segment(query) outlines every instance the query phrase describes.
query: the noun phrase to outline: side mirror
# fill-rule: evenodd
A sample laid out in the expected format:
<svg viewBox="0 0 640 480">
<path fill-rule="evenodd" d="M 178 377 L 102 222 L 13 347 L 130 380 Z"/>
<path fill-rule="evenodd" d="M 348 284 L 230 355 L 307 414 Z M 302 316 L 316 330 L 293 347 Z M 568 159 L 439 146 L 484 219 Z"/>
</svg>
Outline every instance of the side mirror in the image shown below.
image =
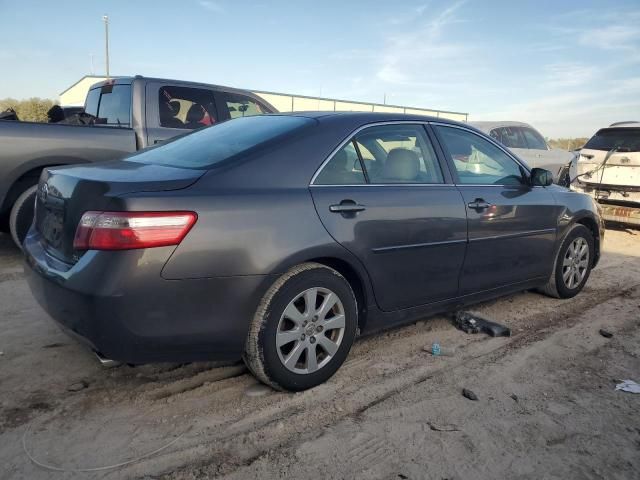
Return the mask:
<svg viewBox="0 0 640 480">
<path fill-rule="evenodd" d="M 552 172 L 544 169 L 538 168 L 533 168 L 531 171 L 531 186 L 550 186 L 553 182 L 553 176 Z"/>
</svg>

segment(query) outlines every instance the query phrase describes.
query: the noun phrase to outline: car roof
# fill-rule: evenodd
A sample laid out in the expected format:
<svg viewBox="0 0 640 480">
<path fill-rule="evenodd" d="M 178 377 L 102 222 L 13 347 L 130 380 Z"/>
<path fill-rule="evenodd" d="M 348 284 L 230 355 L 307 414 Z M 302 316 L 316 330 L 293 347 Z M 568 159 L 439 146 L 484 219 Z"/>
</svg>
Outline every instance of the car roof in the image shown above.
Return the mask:
<svg viewBox="0 0 640 480">
<path fill-rule="evenodd" d="M 524 122 L 516 121 L 472 121 L 468 124 L 472 125 L 480 130 L 488 133 L 492 130 L 496 128 L 505 127 L 526 127 L 533 128 L 531 125 Z"/>
<path fill-rule="evenodd" d="M 612 123 L 609 127 L 605 127 L 602 129 L 609 128 L 636 128 L 640 127 L 640 122 L 638 121 L 622 121 L 624 122 L 620 122 Z"/>
<path fill-rule="evenodd" d="M 298 112 L 285 112 L 270 114 L 273 115 L 280 115 L 297 116 L 317 119 L 323 122 L 340 121 L 348 121 L 355 124 L 361 124 L 410 121 L 423 122 L 435 122 L 468 127 L 469 125 L 465 123 L 439 117 L 430 116 L 388 112 L 345 112 L 323 111 L 300 111 Z M 477 129 L 472 127 L 473 131 Z"/>
<path fill-rule="evenodd" d="M 92 90 L 107 85 L 130 85 L 136 80 L 143 80 L 153 82 L 168 83 L 174 86 L 182 86 L 212 88 L 232 93 L 239 93 L 257 99 L 266 104 L 275 110 L 277 110 L 264 99 L 256 95 L 251 91 L 243 89 L 221 85 L 202 82 L 170 79 L 166 78 L 147 77 L 139 75 L 129 76 L 115 77 L 95 83 L 89 88 Z"/>
</svg>

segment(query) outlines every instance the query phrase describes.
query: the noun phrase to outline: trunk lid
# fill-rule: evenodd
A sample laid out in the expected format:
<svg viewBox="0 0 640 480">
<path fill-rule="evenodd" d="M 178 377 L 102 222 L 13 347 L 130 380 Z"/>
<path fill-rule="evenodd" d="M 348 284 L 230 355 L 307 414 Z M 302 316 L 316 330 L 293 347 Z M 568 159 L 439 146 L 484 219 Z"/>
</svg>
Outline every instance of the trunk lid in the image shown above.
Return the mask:
<svg viewBox="0 0 640 480">
<path fill-rule="evenodd" d="M 156 192 L 177 190 L 186 188 L 194 183 L 204 174 L 206 170 L 187 169 L 151 164 L 145 164 L 128 161 L 115 161 L 102 164 L 55 168 L 45 170 L 40 179 L 36 196 L 35 225 L 41 237 L 41 242 L 48 253 L 66 263 L 75 263 L 83 253 L 73 250 L 73 243 L 75 232 L 81 217 L 87 210 L 102 211 L 113 209 L 113 199 L 124 194 L 144 192 Z"/>
<path fill-rule="evenodd" d="M 577 172 L 580 182 L 593 186 L 616 187 L 640 187 L 640 152 L 614 152 L 583 148 L 580 152 L 577 163 Z"/>
</svg>

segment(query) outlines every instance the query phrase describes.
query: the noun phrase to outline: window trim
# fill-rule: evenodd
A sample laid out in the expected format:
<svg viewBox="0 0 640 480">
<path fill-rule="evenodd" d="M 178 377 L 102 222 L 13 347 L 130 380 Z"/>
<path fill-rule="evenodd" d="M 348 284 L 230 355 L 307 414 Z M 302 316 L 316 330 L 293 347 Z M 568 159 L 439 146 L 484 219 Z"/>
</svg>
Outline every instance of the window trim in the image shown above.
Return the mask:
<svg viewBox="0 0 640 480">
<path fill-rule="evenodd" d="M 460 125 L 438 122 L 430 122 L 431 125 L 444 127 L 455 128 L 471 133 L 489 142 L 498 148 L 521 167 L 526 173 L 529 178 L 531 174 L 531 169 L 525 164 L 506 147 L 486 134 L 477 132 L 470 128 Z M 533 188 L 529 185 L 489 184 L 467 184 L 461 183 L 459 175 L 453 164 L 452 158 L 437 129 L 433 129 L 435 134 L 446 158 L 447 163 L 452 171 L 453 180 L 456 186 L 475 187 L 481 186 L 506 187 L 518 188 L 522 187 Z"/>
<path fill-rule="evenodd" d="M 376 187 L 381 186 L 400 186 L 404 187 L 423 186 L 453 186 L 455 183 L 449 183 L 448 174 L 450 169 L 446 158 L 441 158 L 440 153 L 442 151 L 440 145 L 436 145 L 429 128 L 430 122 L 426 121 L 406 120 L 399 120 L 397 121 L 387 121 L 368 123 L 357 128 L 350 133 L 327 157 L 316 170 L 309 183 L 309 187 L 333 187 L 372 186 Z M 356 135 L 362 131 L 368 128 L 387 125 L 413 125 L 422 126 L 425 131 L 425 135 L 431 143 L 439 166 L 443 177 L 443 183 L 391 183 L 387 184 L 379 183 L 352 184 L 348 185 L 343 184 L 327 185 L 323 185 L 315 184 L 316 179 L 324 168 L 343 147 L 348 143 L 355 140 Z M 359 159 L 362 163 L 362 159 L 356 142 L 355 142 Z M 364 165 L 362 166 L 367 182 L 368 178 Z"/>
</svg>

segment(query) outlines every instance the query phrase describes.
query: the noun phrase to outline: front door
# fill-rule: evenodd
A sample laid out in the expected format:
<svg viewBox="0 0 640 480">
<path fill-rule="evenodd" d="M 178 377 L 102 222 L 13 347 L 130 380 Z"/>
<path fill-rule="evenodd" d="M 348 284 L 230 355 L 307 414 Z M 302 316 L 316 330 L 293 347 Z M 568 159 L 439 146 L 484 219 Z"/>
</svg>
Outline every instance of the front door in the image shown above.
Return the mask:
<svg viewBox="0 0 640 480">
<path fill-rule="evenodd" d="M 459 273 L 463 262 L 466 245 L 466 214 L 461 194 L 451 182 L 448 171 L 441 168 L 424 125 L 400 123 L 366 128 L 343 146 L 322 169 L 312 182 L 311 191 L 319 215 L 326 229 L 338 242 L 360 259 L 369 273 L 377 302 L 382 310 L 391 311 L 451 298 L 457 296 Z"/>
<path fill-rule="evenodd" d="M 456 126 L 436 125 L 435 129 L 445 151 L 459 189 L 462 194 L 467 211 L 468 225 L 468 247 L 460 279 L 460 294 L 465 295 L 538 278 L 549 276 L 553 265 L 558 218 L 562 212 L 548 187 L 530 187 L 527 170 L 506 152 L 503 148 L 470 130 Z"/>
</svg>

